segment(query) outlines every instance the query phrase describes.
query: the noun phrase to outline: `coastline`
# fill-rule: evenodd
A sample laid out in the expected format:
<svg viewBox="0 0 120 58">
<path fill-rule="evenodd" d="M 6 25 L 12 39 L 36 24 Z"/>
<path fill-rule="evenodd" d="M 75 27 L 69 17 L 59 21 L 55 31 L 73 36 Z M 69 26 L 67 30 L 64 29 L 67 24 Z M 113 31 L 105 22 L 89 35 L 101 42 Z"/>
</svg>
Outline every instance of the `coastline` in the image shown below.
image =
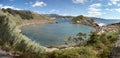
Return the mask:
<svg viewBox="0 0 120 58">
<path fill-rule="evenodd" d="M 24 26 L 28 25 L 32 25 L 43 24 L 54 23 L 54 22 L 47 20 L 24 20 L 21 24 L 16 26 L 16 30 L 20 33 L 21 33 L 21 28 Z M 48 47 L 42 46 L 45 48 L 46 52 L 52 52 L 56 50 L 61 50 L 74 48 L 74 46 L 62 45 L 56 47 L 52 46 Z M 108 26 L 97 26 L 97 28 L 95 28 L 99 35 L 100 34 L 106 32 L 105 30 L 108 29 Z M 112 30 L 114 30 L 113 27 Z M 93 27 L 92 25 L 91 27 Z M 109 28 L 111 28 L 110 26 Z M 98 32 L 98 30 L 99 30 L 99 31 Z M 24 34 L 24 36 L 25 36 L 25 35 Z"/>
<path fill-rule="evenodd" d="M 42 24 L 53 23 L 52 21 L 48 20 L 37 20 L 31 19 L 33 20 L 23 20 L 22 23 L 16 26 L 16 30 L 19 32 L 21 32 L 21 29 L 23 26 L 32 25 Z"/>
<path fill-rule="evenodd" d="M 31 25 L 35 25 L 42 24 L 55 23 L 53 21 L 47 20 L 24 20 L 21 24 L 17 25 L 15 30 L 19 33 L 23 34 L 20 32 L 22 32 L 21 29 L 23 26 Z M 59 45 L 61 46 L 57 46 L 53 47 L 55 46 L 50 47 L 52 46 L 47 47 L 43 46 L 47 53 L 48 52 L 52 52 L 56 50 L 62 50 L 74 48 L 74 46 L 64 45 Z M 24 34 L 23 36 L 25 36 Z M 26 37 L 27 37 L 27 36 L 26 35 Z M 29 39 L 30 39 L 30 38 L 29 37 Z"/>
<path fill-rule="evenodd" d="M 111 24 L 104 26 L 102 26 L 97 29 L 97 33 L 100 34 L 106 32 L 119 32 L 120 28 L 120 23 L 113 23 L 115 24 Z"/>
<path fill-rule="evenodd" d="M 52 21 L 46 20 L 24 20 L 21 24 L 17 25 L 15 30 L 19 33 L 23 34 L 20 32 L 22 32 L 21 29 L 23 26 L 32 25 L 43 24 L 54 23 Z M 50 47 L 52 48 L 43 46 L 47 53 L 48 52 L 52 52 L 56 50 L 61 50 L 59 48 L 55 47 Z M 68 48 L 67 46 L 65 49 Z M 61 47 L 65 47 L 63 46 L 61 46 Z M 24 34 L 23 36 L 25 36 Z M 26 37 L 27 37 L 27 36 L 26 35 Z M 29 39 L 30 39 L 30 38 L 29 37 Z M 59 46 L 59 47 L 60 47 L 60 46 Z"/>
<path fill-rule="evenodd" d="M 21 29 L 23 26 L 32 25 L 44 24 L 53 23 L 52 21 L 48 20 L 36 20 L 32 19 L 34 20 L 24 20 L 21 24 L 17 25 L 15 30 L 19 33 L 23 34 L 20 32 L 22 32 Z M 43 46 L 43 47 L 46 51 L 47 52 L 53 52 L 51 51 L 60 50 L 57 48 L 53 48 L 55 47 L 50 48 Z M 23 36 L 25 36 L 24 34 Z M 27 36 L 26 35 L 26 37 L 27 37 Z M 29 39 L 30 39 L 30 38 L 29 37 Z"/>
</svg>

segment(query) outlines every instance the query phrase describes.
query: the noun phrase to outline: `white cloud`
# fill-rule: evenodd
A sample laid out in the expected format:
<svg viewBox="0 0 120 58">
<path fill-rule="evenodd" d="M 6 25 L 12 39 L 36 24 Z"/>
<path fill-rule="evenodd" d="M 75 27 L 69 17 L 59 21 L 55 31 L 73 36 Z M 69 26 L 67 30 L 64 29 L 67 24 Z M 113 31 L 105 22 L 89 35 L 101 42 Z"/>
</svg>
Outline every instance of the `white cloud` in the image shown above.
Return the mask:
<svg viewBox="0 0 120 58">
<path fill-rule="evenodd" d="M 34 7 L 38 6 L 42 7 L 47 6 L 47 4 L 41 1 L 37 1 L 31 6 Z"/>
<path fill-rule="evenodd" d="M 115 5 L 120 1 L 120 0 L 111 0 L 111 3 Z"/>
<path fill-rule="evenodd" d="M 72 0 L 74 4 L 75 3 L 78 4 L 79 3 L 83 3 L 87 1 L 85 0 Z"/>
<path fill-rule="evenodd" d="M 110 2 L 108 2 L 109 7 L 110 6 L 113 5 L 120 6 L 119 3 L 120 5 L 120 0 L 110 0 Z"/>
<path fill-rule="evenodd" d="M 118 8 L 114 10 L 118 11 L 116 12 L 120 12 L 120 8 Z"/>
<path fill-rule="evenodd" d="M 49 13 L 58 13 L 59 11 L 60 10 L 53 9 L 49 11 L 51 12 Z"/>
<path fill-rule="evenodd" d="M 107 8 L 104 10 L 111 11 L 115 11 L 120 12 L 120 8 L 113 8 L 111 9 Z"/>
<path fill-rule="evenodd" d="M 63 16 L 71 16 L 69 14 L 63 13 L 65 14 L 60 14 Z"/>
<path fill-rule="evenodd" d="M 87 16 L 91 16 L 92 17 L 102 15 L 101 8 L 100 10 L 101 4 L 99 3 L 94 4 L 90 5 L 88 11 L 89 9 L 88 14 Z"/>
<path fill-rule="evenodd" d="M 1 4 L 0 5 L 0 9 L 4 8 L 5 9 L 10 8 L 16 10 L 23 10 L 12 6 L 8 6 Z"/>
<path fill-rule="evenodd" d="M 110 6 L 113 4 L 109 3 L 107 4 Z"/>
</svg>

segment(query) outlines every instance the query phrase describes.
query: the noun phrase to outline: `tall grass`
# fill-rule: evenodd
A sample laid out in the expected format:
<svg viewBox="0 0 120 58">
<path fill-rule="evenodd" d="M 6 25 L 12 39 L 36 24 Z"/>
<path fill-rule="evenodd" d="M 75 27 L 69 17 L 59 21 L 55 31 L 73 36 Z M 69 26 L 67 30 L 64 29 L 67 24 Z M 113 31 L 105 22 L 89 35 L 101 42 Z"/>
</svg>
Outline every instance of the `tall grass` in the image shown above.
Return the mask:
<svg viewBox="0 0 120 58">
<path fill-rule="evenodd" d="M 15 50 L 20 51 L 24 53 L 36 53 L 37 55 L 41 55 L 40 54 L 45 52 L 45 48 L 39 44 L 33 41 L 27 37 L 22 34 L 18 32 L 17 31 L 16 27 L 17 23 L 15 22 L 19 22 L 20 17 L 18 16 L 14 17 L 11 15 L 0 15 L 0 40 L 4 42 L 2 43 L 5 44 L 11 45 L 9 46 Z"/>
</svg>

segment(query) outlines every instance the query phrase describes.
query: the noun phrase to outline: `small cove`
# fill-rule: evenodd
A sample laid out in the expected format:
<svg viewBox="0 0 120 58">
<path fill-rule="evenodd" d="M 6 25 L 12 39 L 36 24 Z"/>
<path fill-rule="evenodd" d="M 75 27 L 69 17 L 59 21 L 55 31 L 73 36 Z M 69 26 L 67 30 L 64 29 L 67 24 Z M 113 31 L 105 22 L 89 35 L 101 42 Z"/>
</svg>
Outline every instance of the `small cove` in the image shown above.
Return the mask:
<svg viewBox="0 0 120 58">
<path fill-rule="evenodd" d="M 51 46 L 64 45 L 65 42 L 70 36 L 75 37 L 77 33 L 78 34 L 80 32 L 87 34 L 88 34 L 95 29 L 93 28 L 92 27 L 80 24 L 71 24 L 67 22 L 69 22 L 71 22 L 67 20 L 67 21 L 65 19 L 65 23 L 63 19 L 62 21 L 58 20 L 60 21 L 56 21 L 60 23 L 56 24 L 46 24 L 38 25 L 40 24 L 36 25 L 32 25 L 24 26 L 22 28 L 22 33 L 28 37 L 32 40 L 39 43 L 44 46 Z"/>
</svg>

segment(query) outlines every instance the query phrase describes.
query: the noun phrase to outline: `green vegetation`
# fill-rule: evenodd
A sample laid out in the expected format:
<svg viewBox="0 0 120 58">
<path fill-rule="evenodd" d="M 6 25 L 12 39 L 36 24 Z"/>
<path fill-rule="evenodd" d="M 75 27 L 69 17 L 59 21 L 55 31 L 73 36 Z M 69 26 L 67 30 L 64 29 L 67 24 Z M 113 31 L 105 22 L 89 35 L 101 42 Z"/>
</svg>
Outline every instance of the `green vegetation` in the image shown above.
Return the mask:
<svg viewBox="0 0 120 58">
<path fill-rule="evenodd" d="M 77 21 L 86 20 L 86 16 L 85 18 L 83 15 L 79 15 L 81 16 L 78 16 L 72 19 L 72 23 L 77 23 Z"/>
<path fill-rule="evenodd" d="M 93 51 L 92 47 L 84 47 L 83 46 L 79 47 L 70 49 L 57 51 L 53 52 L 51 56 L 53 56 L 50 58 L 95 58 L 95 53 Z"/>
<path fill-rule="evenodd" d="M 97 55 L 98 57 L 103 58 L 109 58 L 111 52 L 115 44 L 115 42 L 118 38 L 118 33 L 115 32 L 111 33 L 113 32 L 109 33 L 106 32 L 100 35 L 99 35 L 95 32 L 94 32 L 89 36 L 91 36 L 89 40 L 87 42 L 86 46 L 93 46 L 94 49 L 97 53 L 98 51 Z"/>
<path fill-rule="evenodd" d="M 72 19 L 72 23 L 78 23 L 78 21 L 82 22 L 86 22 L 85 21 L 89 23 L 93 23 L 94 21 L 92 18 L 90 19 L 82 15 L 75 17 Z"/>
<path fill-rule="evenodd" d="M 5 44 L 6 45 L 10 46 L 10 48 L 16 50 L 16 51 L 20 51 L 24 53 L 35 53 L 39 54 L 45 52 L 45 49 L 41 46 L 39 46 L 41 45 L 34 42 L 20 33 L 19 34 L 15 28 L 16 27 L 16 23 L 11 19 L 7 16 L 3 15 L 4 16 L 0 16 L 0 32 L 1 30 L 0 35 L 1 41 L 3 41 L 3 43 L 1 43 L 3 46 L 3 48 Z"/>
<path fill-rule="evenodd" d="M 70 49 L 56 50 L 56 51 L 50 53 L 45 53 L 46 51 L 45 51 L 45 48 L 39 44 L 31 40 L 30 39 L 18 32 L 18 30 L 16 30 L 16 26 L 22 22 L 23 19 L 31 19 L 31 18 L 27 18 L 27 17 L 21 17 L 26 15 L 27 16 L 27 14 L 23 14 L 23 13 L 28 13 L 23 11 L 23 12 L 21 11 L 19 12 L 18 13 L 14 12 L 15 10 L 12 11 L 11 10 L 9 11 L 4 9 L 2 11 L 0 10 L 0 48 L 5 49 L 5 50 L 10 51 L 12 50 L 12 51 L 18 51 L 21 52 L 21 56 L 17 57 L 17 58 L 109 58 L 109 55 L 110 55 L 111 51 L 113 49 L 116 40 L 117 40 L 118 37 L 118 33 L 116 32 L 107 33 L 107 32 L 101 34 L 98 34 L 96 32 L 92 32 L 87 40 L 84 40 L 84 43 L 81 45 L 81 43 L 79 43 L 79 45 L 77 47 L 71 48 Z M 72 41 L 79 42 L 84 39 L 83 38 L 85 38 L 86 36 L 85 34 L 79 33 L 79 34 L 77 34 L 78 38 L 76 39 L 75 38 L 71 39 L 71 37 L 69 38 L 69 40 L 72 40 L 72 41 L 68 42 L 71 43 Z M 85 20 L 85 17 L 82 16 L 80 16 L 81 18 L 80 19 Z M 39 17 L 36 16 L 40 16 L 40 15 L 35 15 L 38 19 Z M 45 17 L 42 17 L 42 18 L 45 18 Z M 75 39 L 75 40 L 73 40 L 73 39 Z M 29 14 L 28 17 L 29 17 Z M 21 12 L 21 14 L 20 13 Z M 15 15 L 15 14 L 17 14 Z M 29 12 L 28 12 L 29 13 Z M 19 13 L 19 14 L 18 13 Z M 77 21 L 77 20 L 76 20 Z"/>
<path fill-rule="evenodd" d="M 71 22 L 71 23 L 76 24 L 81 24 L 91 26 L 95 28 L 98 28 L 100 26 L 98 24 L 94 23 L 94 18 L 84 17 L 86 16 L 81 15 L 80 16 L 74 17 Z"/>
<path fill-rule="evenodd" d="M 49 53 L 46 55 L 43 56 L 46 58 L 109 58 L 112 48 L 113 49 L 115 42 L 116 41 L 118 37 L 118 33 L 114 32 L 112 33 L 108 33 L 106 32 L 100 35 L 99 36 L 96 32 L 92 32 L 88 40 L 84 41 L 87 43 L 83 43 L 85 44 L 81 46 L 80 44 L 80 46 L 69 49 L 59 50 L 55 51 L 51 53 Z M 85 35 L 81 33 L 80 33 L 77 35 Z M 42 55 L 41 58 L 43 57 Z"/>
<path fill-rule="evenodd" d="M 18 32 L 20 30 L 16 29 L 16 26 L 22 23 L 23 21 L 23 17 L 20 16 L 24 16 L 25 19 L 30 19 L 32 18 L 29 18 L 29 14 L 27 18 L 27 11 L 28 13 L 29 11 L 14 10 L 10 9 L 12 10 L 5 9 L 1 9 L 3 10 L 0 10 L 0 48 L 4 49 L 2 50 L 11 51 L 15 51 L 16 54 L 18 51 L 18 54 L 23 54 L 27 55 L 25 54 L 37 55 L 33 58 L 36 58 L 42 54 L 40 53 L 44 53 L 46 52 L 45 47 L 44 47 L 28 38 L 24 35 L 22 33 Z M 35 13 L 31 15 L 35 16 L 38 20 L 39 18 L 41 19 L 45 19 L 46 21 L 46 17 L 44 17 L 38 14 Z M 24 14 L 25 12 L 26 14 Z"/>
<path fill-rule="evenodd" d="M 21 10 L 15 10 L 8 8 L 6 9 L 2 9 L 2 11 L 6 13 L 7 12 L 15 16 L 17 14 L 23 19 L 33 19 L 32 12 L 31 11 Z"/>
<path fill-rule="evenodd" d="M 65 42 L 65 44 L 69 45 L 70 46 L 80 46 L 85 44 L 86 43 L 85 40 L 87 39 L 87 35 L 80 32 L 80 33 L 77 34 L 75 38 L 74 38 L 70 36 Z"/>
</svg>

